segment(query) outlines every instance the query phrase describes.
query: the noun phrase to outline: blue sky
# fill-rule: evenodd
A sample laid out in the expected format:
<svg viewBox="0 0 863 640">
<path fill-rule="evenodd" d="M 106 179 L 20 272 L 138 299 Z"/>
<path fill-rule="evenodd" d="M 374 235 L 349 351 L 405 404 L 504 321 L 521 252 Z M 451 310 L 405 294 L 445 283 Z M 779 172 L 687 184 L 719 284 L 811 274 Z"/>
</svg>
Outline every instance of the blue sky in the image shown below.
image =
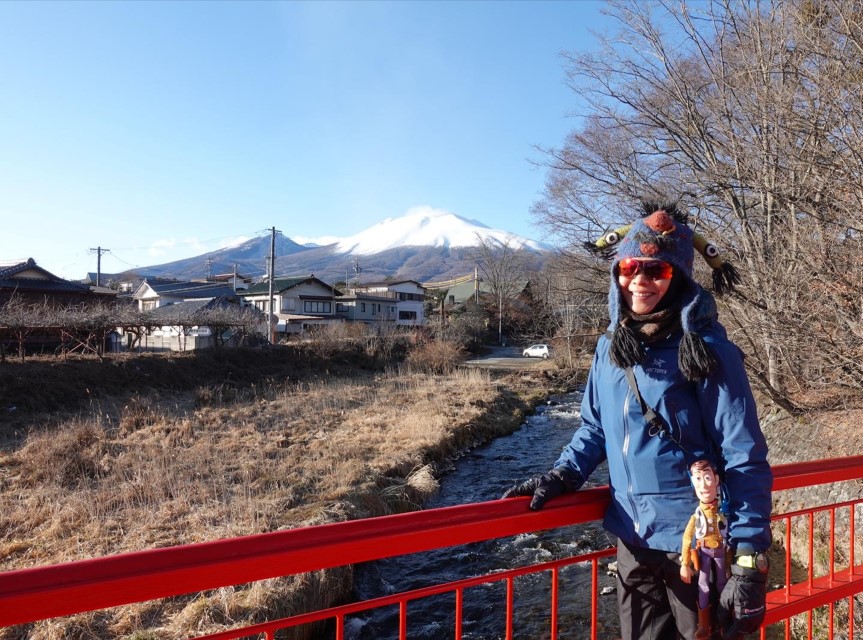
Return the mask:
<svg viewBox="0 0 863 640">
<path fill-rule="evenodd" d="M 79 278 L 96 269 L 95 247 L 111 249 L 102 259 L 102 271 L 111 272 L 203 254 L 235 239 L 265 234 L 271 226 L 298 240 L 353 235 L 388 217 L 398 217 L 414 206 L 430 205 L 528 238 L 543 239 L 528 213 L 544 184 L 544 172 L 529 162 L 540 158 L 533 145 L 559 145 L 574 126 L 575 95 L 565 86 L 560 51 L 597 46 L 590 31 L 607 28 L 600 1 L 351 2 L 0 2 L 0 200 L 4 230 L 0 237 L 0 261 L 32 257 L 43 267 L 63 277 Z"/>
</svg>

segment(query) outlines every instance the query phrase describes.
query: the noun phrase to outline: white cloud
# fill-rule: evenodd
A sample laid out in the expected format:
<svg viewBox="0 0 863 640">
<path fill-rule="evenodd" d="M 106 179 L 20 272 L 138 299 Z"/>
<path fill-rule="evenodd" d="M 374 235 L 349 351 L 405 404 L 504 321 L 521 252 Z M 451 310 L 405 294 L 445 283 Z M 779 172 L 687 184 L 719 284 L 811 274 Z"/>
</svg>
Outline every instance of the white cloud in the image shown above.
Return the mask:
<svg viewBox="0 0 863 640">
<path fill-rule="evenodd" d="M 171 250 L 176 248 L 177 243 L 175 238 L 163 238 L 152 243 L 148 249 L 148 254 L 152 256 L 157 257 L 164 255 Z"/>
</svg>

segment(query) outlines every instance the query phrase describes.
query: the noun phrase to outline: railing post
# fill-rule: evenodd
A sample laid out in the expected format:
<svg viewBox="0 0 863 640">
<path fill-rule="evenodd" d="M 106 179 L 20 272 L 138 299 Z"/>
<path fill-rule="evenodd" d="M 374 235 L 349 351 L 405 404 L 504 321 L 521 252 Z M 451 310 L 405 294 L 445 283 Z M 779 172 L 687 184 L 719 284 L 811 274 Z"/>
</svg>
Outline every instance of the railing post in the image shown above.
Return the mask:
<svg viewBox="0 0 863 640">
<path fill-rule="evenodd" d="M 506 585 L 507 589 L 506 594 L 506 640 L 512 640 L 513 636 L 514 595 L 514 578 L 508 577 L 506 580 Z"/>
<path fill-rule="evenodd" d="M 551 597 L 551 632 L 550 634 L 551 640 L 557 640 L 558 636 L 558 619 L 559 597 L 559 571 L 558 567 L 553 567 L 552 572 Z"/>
<path fill-rule="evenodd" d="M 455 640 L 462 640 L 462 629 L 463 607 L 463 588 L 460 587 L 456 589 L 455 636 Z"/>
</svg>

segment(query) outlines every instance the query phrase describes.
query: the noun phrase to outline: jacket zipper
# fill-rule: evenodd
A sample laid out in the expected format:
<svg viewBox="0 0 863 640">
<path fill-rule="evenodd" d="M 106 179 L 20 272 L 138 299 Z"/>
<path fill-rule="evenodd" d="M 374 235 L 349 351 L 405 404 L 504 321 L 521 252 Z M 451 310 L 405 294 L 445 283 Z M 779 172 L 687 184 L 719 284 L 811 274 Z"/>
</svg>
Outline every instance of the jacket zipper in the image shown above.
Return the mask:
<svg viewBox="0 0 863 640">
<path fill-rule="evenodd" d="M 630 401 L 632 394 L 628 391 L 626 395 L 623 411 L 624 438 L 623 443 L 623 465 L 627 480 L 627 497 L 629 501 L 634 524 L 635 533 L 638 534 L 640 529 L 640 523 L 637 514 L 636 506 L 633 497 L 633 493 L 632 478 L 628 462 L 628 456 L 630 441 L 630 433 L 628 417 Z"/>
</svg>

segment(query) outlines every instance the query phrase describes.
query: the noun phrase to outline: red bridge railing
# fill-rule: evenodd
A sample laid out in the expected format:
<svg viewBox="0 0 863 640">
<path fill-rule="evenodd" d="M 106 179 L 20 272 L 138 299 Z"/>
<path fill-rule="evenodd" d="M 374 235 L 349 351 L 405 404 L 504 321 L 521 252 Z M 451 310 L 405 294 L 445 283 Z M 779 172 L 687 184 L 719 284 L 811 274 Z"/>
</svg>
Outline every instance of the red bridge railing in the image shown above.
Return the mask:
<svg viewBox="0 0 863 640">
<path fill-rule="evenodd" d="M 0 627 L 312 571 L 593 521 L 602 518 L 609 499 L 607 487 L 581 491 L 552 501 L 539 513 L 525 509 L 526 498 L 494 501 L 153 550 L 0 573 Z M 835 603 L 847 600 L 849 637 L 853 637 L 854 595 L 863 591 L 863 565 L 856 565 L 856 509 L 863 497 L 774 516 L 774 536 L 780 533 L 784 557 L 784 577 L 771 570 L 771 581 L 781 580 L 785 585 L 768 593 L 767 625 L 784 621 L 786 638 L 792 634 L 791 617 L 808 614 L 809 636 L 826 625 L 833 638 Z M 610 549 L 550 562 L 462 580 L 212 635 L 207 638 L 239 638 L 260 633 L 271 639 L 277 630 L 323 620 L 335 620 L 336 638 L 343 638 L 346 616 L 385 605 L 400 606 L 400 637 L 406 637 L 407 603 L 439 593 L 455 593 L 455 638 L 461 638 L 461 606 L 464 589 L 498 581 L 506 584 L 506 638 L 513 637 L 514 579 L 527 573 L 549 572 L 552 583 L 550 609 L 551 638 L 557 637 L 558 574 L 564 566 L 585 562 L 591 565 L 593 597 L 591 638 L 597 637 L 596 609 L 598 561 L 615 553 Z M 774 492 L 863 478 L 863 456 L 774 467 Z M 801 537 L 809 555 L 805 577 L 794 582 L 792 552 Z M 837 542 L 835 534 L 838 518 L 849 538 Z M 813 618 L 814 609 L 828 607 L 827 622 Z"/>
</svg>

